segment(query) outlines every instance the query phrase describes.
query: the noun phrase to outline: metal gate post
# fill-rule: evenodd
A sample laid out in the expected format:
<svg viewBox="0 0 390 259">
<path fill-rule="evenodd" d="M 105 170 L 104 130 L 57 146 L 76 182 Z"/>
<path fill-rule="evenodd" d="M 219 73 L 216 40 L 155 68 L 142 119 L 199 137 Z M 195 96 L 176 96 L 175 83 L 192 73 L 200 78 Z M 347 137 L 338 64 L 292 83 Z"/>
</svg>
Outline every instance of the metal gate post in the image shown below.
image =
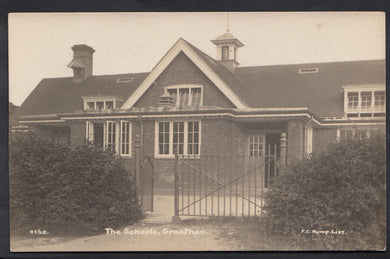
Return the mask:
<svg viewBox="0 0 390 259">
<path fill-rule="evenodd" d="M 177 149 L 178 148 L 174 149 L 175 157 L 174 176 L 174 215 L 172 219 L 172 222 L 175 223 L 180 221 L 179 214 L 179 184 L 178 165 L 178 151 Z"/>
<path fill-rule="evenodd" d="M 141 205 L 141 196 L 140 189 L 141 191 L 140 184 L 140 136 L 137 134 L 135 137 L 135 181 L 137 196 L 139 204 Z"/>
</svg>

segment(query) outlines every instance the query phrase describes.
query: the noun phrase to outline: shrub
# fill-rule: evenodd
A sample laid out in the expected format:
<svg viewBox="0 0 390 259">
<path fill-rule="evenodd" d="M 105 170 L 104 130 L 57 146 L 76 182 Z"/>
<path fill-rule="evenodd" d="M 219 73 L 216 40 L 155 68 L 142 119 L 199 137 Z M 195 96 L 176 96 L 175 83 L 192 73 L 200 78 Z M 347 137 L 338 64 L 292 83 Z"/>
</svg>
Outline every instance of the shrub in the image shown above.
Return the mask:
<svg viewBox="0 0 390 259">
<path fill-rule="evenodd" d="M 291 242 L 295 242 L 297 247 L 304 249 L 383 249 L 385 245 L 385 165 L 386 161 L 385 152 L 385 139 L 383 135 L 377 134 L 371 138 L 355 139 L 348 142 L 344 141 L 332 147 L 326 152 L 294 164 L 282 171 L 272 190 L 268 192 L 265 198 L 265 215 L 267 231 L 272 235 L 281 235 L 290 237 Z M 335 234 L 313 234 L 312 230 L 344 231 L 345 235 Z M 307 235 L 301 232 L 308 230 Z"/>
<path fill-rule="evenodd" d="M 12 232 L 25 231 L 32 229 L 44 229 L 54 234 L 86 234 L 102 232 L 106 226 L 115 228 L 137 221 L 141 215 L 136 198 L 135 186 L 129 176 L 129 172 L 124 168 L 120 160 L 112 153 L 100 150 L 86 142 L 74 145 L 52 139 L 35 130 L 27 133 L 11 133 L 10 138 L 9 158 L 10 164 L 10 219 Z"/>
</svg>

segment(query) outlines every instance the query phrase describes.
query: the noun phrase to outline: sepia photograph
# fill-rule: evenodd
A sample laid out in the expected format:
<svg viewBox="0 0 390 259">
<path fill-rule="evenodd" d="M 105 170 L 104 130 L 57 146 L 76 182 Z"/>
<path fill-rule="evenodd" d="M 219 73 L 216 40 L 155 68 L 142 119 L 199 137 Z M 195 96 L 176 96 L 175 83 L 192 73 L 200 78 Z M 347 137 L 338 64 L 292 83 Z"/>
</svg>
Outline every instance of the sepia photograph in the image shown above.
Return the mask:
<svg viewBox="0 0 390 259">
<path fill-rule="evenodd" d="M 9 45 L 9 170 L 10 252 L 200 251 L 386 251 L 386 40 L 384 12 L 170 12 L 108 13 L 10 13 L 8 17 Z"/>
</svg>

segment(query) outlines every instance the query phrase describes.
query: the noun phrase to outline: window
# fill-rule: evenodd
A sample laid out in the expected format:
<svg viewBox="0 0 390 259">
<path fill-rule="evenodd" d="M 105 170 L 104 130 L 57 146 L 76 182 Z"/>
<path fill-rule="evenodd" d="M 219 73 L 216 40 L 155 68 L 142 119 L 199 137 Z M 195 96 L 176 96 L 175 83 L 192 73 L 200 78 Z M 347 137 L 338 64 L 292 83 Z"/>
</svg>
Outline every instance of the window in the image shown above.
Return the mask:
<svg viewBox="0 0 390 259">
<path fill-rule="evenodd" d="M 131 144 L 130 140 L 131 132 L 131 125 L 129 121 L 121 121 L 121 143 L 120 154 L 126 156 L 130 156 L 131 154 Z"/>
<path fill-rule="evenodd" d="M 88 121 L 86 123 L 86 139 L 92 143 L 97 147 L 113 151 L 123 156 L 131 156 L 131 122 L 123 120 L 121 121 L 92 122 Z"/>
<path fill-rule="evenodd" d="M 188 122 L 188 146 L 187 153 L 192 155 L 196 155 L 199 154 L 199 122 Z"/>
<path fill-rule="evenodd" d="M 94 124 L 88 121 L 86 123 L 86 137 L 87 141 L 91 142 L 92 144 L 94 141 Z"/>
<path fill-rule="evenodd" d="M 105 104 L 106 102 L 105 108 L 108 109 L 113 109 L 114 105 L 114 102 L 112 101 L 106 101 Z"/>
<path fill-rule="evenodd" d="M 173 158 L 176 150 L 179 155 L 193 155 L 195 156 L 200 154 L 200 121 L 175 121 L 173 122 L 156 122 L 156 144 L 155 153 L 156 157 L 164 157 Z"/>
<path fill-rule="evenodd" d="M 306 140 L 305 151 L 305 155 L 308 156 L 312 153 L 313 145 L 313 126 L 309 124 L 306 128 Z"/>
<path fill-rule="evenodd" d="M 261 157 L 265 154 L 263 153 L 264 145 L 264 135 L 251 135 L 253 136 L 249 136 L 249 156 L 252 157 Z"/>
<path fill-rule="evenodd" d="M 174 122 L 173 125 L 173 151 L 177 150 L 178 154 L 184 154 L 184 122 Z"/>
<path fill-rule="evenodd" d="M 357 112 L 358 110 L 358 93 L 348 93 L 348 110 L 351 112 Z"/>
<path fill-rule="evenodd" d="M 348 86 L 344 87 L 345 95 L 345 101 L 344 109 L 347 117 L 365 117 L 380 116 L 384 116 L 385 110 L 385 91 L 380 89 L 385 89 L 381 86 L 374 85 L 372 86 L 357 87 L 355 86 Z"/>
<path fill-rule="evenodd" d="M 159 131 L 158 129 L 159 135 L 158 137 L 159 141 L 159 150 L 158 154 L 163 155 L 169 154 L 170 134 L 169 135 L 170 127 L 170 123 L 168 122 L 160 122 L 159 125 Z"/>
<path fill-rule="evenodd" d="M 122 101 L 122 100 L 116 97 L 99 97 L 94 96 L 90 97 L 83 97 L 84 101 L 84 110 L 106 110 L 115 109 Z"/>
<path fill-rule="evenodd" d="M 361 95 L 361 111 L 362 113 L 371 112 L 371 101 L 372 99 L 371 92 L 362 92 Z"/>
<path fill-rule="evenodd" d="M 168 87 L 167 90 L 170 95 L 176 100 L 175 104 L 179 107 L 183 107 L 192 106 L 194 107 L 202 105 L 202 87 L 198 86 L 194 87 L 182 86 L 178 86 L 176 87 Z"/>
<path fill-rule="evenodd" d="M 107 131 L 106 129 L 107 135 L 106 144 L 107 150 L 114 151 L 116 151 L 116 123 L 111 121 L 108 121 L 107 124 Z"/>
<path fill-rule="evenodd" d="M 383 91 L 377 91 L 379 92 L 375 92 L 374 105 L 374 112 L 385 112 L 385 92 Z"/>
<path fill-rule="evenodd" d="M 229 47 L 227 46 L 223 46 L 222 49 L 222 60 L 229 60 Z"/>
<path fill-rule="evenodd" d="M 189 102 L 188 103 L 189 99 L 189 89 L 183 88 L 184 89 L 179 89 L 178 104 L 180 106 L 188 106 Z"/>
<path fill-rule="evenodd" d="M 87 102 L 87 109 L 90 110 L 94 110 L 95 108 L 95 102 Z"/>
<path fill-rule="evenodd" d="M 338 140 L 350 140 L 356 138 L 362 139 L 363 138 L 369 138 L 371 133 L 370 130 L 366 129 L 338 129 Z"/>
<path fill-rule="evenodd" d="M 104 102 L 96 102 L 96 108 L 97 110 L 104 109 Z"/>
</svg>

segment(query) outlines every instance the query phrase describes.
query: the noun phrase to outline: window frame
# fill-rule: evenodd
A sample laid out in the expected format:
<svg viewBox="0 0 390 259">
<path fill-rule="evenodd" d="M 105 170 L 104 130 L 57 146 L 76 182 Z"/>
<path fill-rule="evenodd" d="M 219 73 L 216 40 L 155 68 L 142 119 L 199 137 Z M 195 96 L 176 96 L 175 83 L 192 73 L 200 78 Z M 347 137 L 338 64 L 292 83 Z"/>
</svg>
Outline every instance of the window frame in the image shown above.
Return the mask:
<svg viewBox="0 0 390 259">
<path fill-rule="evenodd" d="M 108 138 L 110 133 L 109 128 L 109 124 L 111 124 L 115 125 L 115 131 L 112 131 L 112 133 L 116 133 L 115 134 L 114 138 L 111 138 L 115 141 L 114 144 L 114 149 L 110 151 L 115 151 L 115 153 L 119 153 L 118 146 L 119 141 L 118 140 L 119 136 L 118 131 L 119 131 L 118 122 L 110 120 L 107 120 L 105 123 L 105 127 L 104 138 L 105 142 L 104 143 L 104 148 L 105 150 L 109 150 L 108 146 L 109 144 L 109 140 Z"/>
<path fill-rule="evenodd" d="M 174 142 L 173 144 L 174 126 L 174 122 L 184 123 L 184 138 L 183 143 L 184 145 L 183 150 L 183 154 L 187 158 L 200 158 L 201 152 L 201 143 L 202 127 L 201 120 L 159 120 L 155 122 L 155 141 L 154 139 L 155 145 L 155 158 L 165 158 L 170 159 L 175 158 L 175 153 L 174 155 L 173 150 Z M 188 122 L 198 122 L 198 154 L 188 154 Z M 159 123 L 169 123 L 169 143 L 168 154 L 159 154 L 159 148 L 160 143 L 159 140 Z"/>
<path fill-rule="evenodd" d="M 248 157 L 252 158 L 256 158 L 255 157 L 264 159 L 265 157 L 266 148 L 265 141 L 266 143 L 266 138 L 264 133 L 259 133 L 261 134 L 249 134 L 247 139 L 248 143 L 247 150 L 246 152 Z M 260 145 L 261 147 L 261 154 L 259 153 L 260 149 Z M 257 144 L 257 148 L 255 147 Z"/>
<path fill-rule="evenodd" d="M 129 157 L 133 156 L 132 155 L 132 125 L 131 121 L 127 120 L 120 120 L 120 124 L 119 122 L 120 127 L 119 134 L 120 134 L 119 141 L 119 146 L 120 156 Z M 128 143 L 124 143 L 128 145 L 128 154 L 123 153 L 122 147 L 123 145 L 123 131 L 122 131 L 124 122 L 125 123 L 128 123 L 128 129 L 127 127 L 129 138 Z"/>
<path fill-rule="evenodd" d="M 94 111 L 107 110 L 116 109 L 122 100 L 116 97 L 107 96 L 103 97 L 95 97 L 91 96 L 93 97 L 82 97 L 84 105 L 83 104 L 83 109 L 86 111 Z M 97 103 L 99 102 L 103 102 L 103 109 L 98 109 L 97 107 Z M 112 108 L 107 109 L 107 103 L 110 103 L 108 102 L 112 102 Z M 89 108 L 89 103 L 93 103 L 93 109 Z"/>
<path fill-rule="evenodd" d="M 374 130 L 374 129 L 366 127 L 361 128 L 353 127 L 354 128 L 348 127 L 338 127 L 337 130 L 337 140 L 338 144 L 341 140 L 345 141 L 349 141 L 352 139 L 348 139 L 342 136 L 342 131 L 350 131 L 351 133 L 352 138 L 355 138 L 356 133 L 359 132 L 365 132 L 366 138 L 370 138 L 371 135 Z M 345 136 L 345 133 L 344 134 Z"/>
<path fill-rule="evenodd" d="M 343 86 L 344 92 L 344 112 L 346 117 L 359 117 L 357 118 L 366 117 L 374 117 L 375 114 L 385 114 L 386 110 L 386 93 L 384 85 L 368 85 L 364 86 Z M 358 105 L 356 109 L 349 108 L 350 98 L 349 94 L 357 94 L 358 98 Z M 378 92 L 381 96 L 383 92 L 384 97 L 384 101 L 383 110 L 378 110 L 375 104 L 376 96 L 379 96 Z M 368 93 L 370 93 L 371 100 L 369 102 L 371 107 L 367 108 L 363 108 L 363 100 L 362 96 Z M 365 115 L 371 115 L 369 116 L 363 116 Z"/>
<path fill-rule="evenodd" d="M 193 97 L 192 93 L 192 89 L 197 89 L 199 88 L 201 92 L 200 95 L 200 97 L 199 106 L 203 106 L 203 99 L 204 89 L 203 85 L 176 85 L 172 86 L 169 86 L 165 87 L 165 89 L 168 93 L 170 89 L 171 90 L 176 90 L 176 95 L 175 106 L 178 107 L 195 107 L 198 105 L 192 105 L 192 97 Z M 188 97 L 188 104 L 186 105 L 181 106 L 180 103 L 180 98 L 178 98 L 179 93 L 180 89 L 188 89 L 189 94 Z"/>
<path fill-rule="evenodd" d="M 94 132 L 94 123 L 89 121 L 86 121 L 86 140 L 92 143 L 93 145 L 94 141 L 94 137 L 95 133 Z"/>
<path fill-rule="evenodd" d="M 109 123 L 115 124 L 115 144 L 114 149 L 115 153 L 121 156 L 126 157 L 132 157 L 132 122 L 129 120 L 107 120 L 103 123 L 103 150 L 108 150 L 108 145 Z M 85 136 L 86 140 L 94 144 L 95 135 L 94 128 L 94 124 L 97 122 L 91 121 L 86 121 Z M 122 137 L 123 133 L 122 130 L 122 126 L 125 122 L 129 124 L 128 129 L 129 139 L 128 146 L 129 154 L 122 153 L 122 145 L 123 141 Z"/>
</svg>

